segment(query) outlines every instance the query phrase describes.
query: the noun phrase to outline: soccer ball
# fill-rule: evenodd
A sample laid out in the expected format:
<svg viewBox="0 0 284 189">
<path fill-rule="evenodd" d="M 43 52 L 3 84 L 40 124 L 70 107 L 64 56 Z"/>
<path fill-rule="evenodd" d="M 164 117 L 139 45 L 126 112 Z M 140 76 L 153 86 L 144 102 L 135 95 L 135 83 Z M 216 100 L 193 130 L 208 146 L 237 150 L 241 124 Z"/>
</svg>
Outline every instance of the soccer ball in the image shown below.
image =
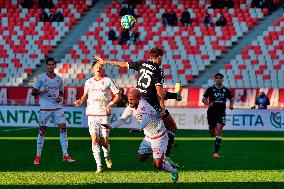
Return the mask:
<svg viewBox="0 0 284 189">
<path fill-rule="evenodd" d="M 124 29 L 132 29 L 135 25 L 136 21 L 134 17 L 131 15 L 126 15 L 122 17 L 121 20 L 121 25 L 123 28 Z"/>
</svg>

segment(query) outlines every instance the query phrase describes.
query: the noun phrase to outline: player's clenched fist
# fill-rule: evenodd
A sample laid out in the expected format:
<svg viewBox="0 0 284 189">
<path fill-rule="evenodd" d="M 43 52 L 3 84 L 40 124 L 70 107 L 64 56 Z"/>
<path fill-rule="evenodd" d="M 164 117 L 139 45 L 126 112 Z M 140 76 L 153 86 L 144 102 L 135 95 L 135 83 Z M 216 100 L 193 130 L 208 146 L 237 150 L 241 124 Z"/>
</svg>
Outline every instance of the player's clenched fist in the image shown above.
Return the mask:
<svg viewBox="0 0 284 189">
<path fill-rule="evenodd" d="M 105 64 L 105 63 L 101 57 L 94 55 L 93 54 L 93 59 L 99 63 L 100 64 Z"/>
<path fill-rule="evenodd" d="M 58 103 L 63 101 L 63 97 L 62 96 L 58 96 L 56 99 L 57 104 Z"/>
<path fill-rule="evenodd" d="M 79 99 L 75 101 L 74 104 L 76 106 L 81 106 L 82 104 L 82 103 L 81 99 Z"/>
</svg>

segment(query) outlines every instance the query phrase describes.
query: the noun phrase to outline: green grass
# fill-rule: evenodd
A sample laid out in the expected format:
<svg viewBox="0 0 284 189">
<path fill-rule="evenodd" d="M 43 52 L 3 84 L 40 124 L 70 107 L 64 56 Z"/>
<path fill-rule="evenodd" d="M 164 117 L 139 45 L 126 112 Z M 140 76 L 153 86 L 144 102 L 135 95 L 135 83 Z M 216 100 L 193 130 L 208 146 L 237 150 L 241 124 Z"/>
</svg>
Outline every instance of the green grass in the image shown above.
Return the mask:
<svg viewBox="0 0 284 189">
<path fill-rule="evenodd" d="M 73 165 L 61 161 L 61 150 L 59 140 L 59 134 L 56 128 L 49 128 L 45 141 L 41 164 L 37 166 L 33 165 L 33 160 L 36 150 L 36 144 L 37 128 L 22 130 L 18 130 L 19 128 L 0 127 L 0 188 L 63 188 L 113 188 L 160 188 L 164 189 L 169 188 L 216 188 L 220 189 L 227 188 L 284 188 L 284 132 L 236 131 L 224 131 L 224 140 L 220 151 L 221 159 L 211 159 L 213 148 L 213 138 L 208 137 L 208 131 L 178 131 L 176 138 L 177 147 L 172 149 L 172 159 L 177 162 L 184 165 L 185 169 L 180 171 L 180 179 L 178 183 L 172 185 L 169 173 L 156 170 L 152 167 L 151 159 L 147 162 L 143 163 L 138 162 L 136 156 L 138 147 L 143 137 L 143 133 L 129 133 L 128 130 L 120 129 L 113 130 L 111 134 L 111 152 L 114 165 L 113 169 L 109 170 L 105 167 L 105 172 L 98 175 L 94 173 L 96 169 L 96 165 L 92 156 L 90 139 L 88 129 L 81 129 L 69 128 L 68 132 L 69 138 L 69 152 L 76 161 Z"/>
</svg>

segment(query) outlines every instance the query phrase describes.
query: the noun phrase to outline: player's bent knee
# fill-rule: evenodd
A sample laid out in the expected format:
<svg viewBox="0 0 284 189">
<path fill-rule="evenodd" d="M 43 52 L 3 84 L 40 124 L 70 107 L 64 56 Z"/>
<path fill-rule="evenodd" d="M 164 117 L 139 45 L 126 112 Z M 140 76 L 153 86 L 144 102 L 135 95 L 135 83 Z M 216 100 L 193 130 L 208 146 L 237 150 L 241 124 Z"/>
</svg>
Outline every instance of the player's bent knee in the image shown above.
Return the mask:
<svg viewBox="0 0 284 189">
<path fill-rule="evenodd" d="M 109 142 L 108 143 L 108 138 L 104 137 L 100 137 L 100 142 L 102 145 L 106 145 L 107 146 Z"/>
<path fill-rule="evenodd" d="M 138 156 L 138 160 L 141 162 L 143 162 L 148 161 L 146 160 L 150 157 L 145 154 L 142 154 L 138 153 L 137 158 Z"/>
<path fill-rule="evenodd" d="M 109 144 L 105 142 L 101 142 L 101 144 L 103 147 L 108 148 Z"/>
<path fill-rule="evenodd" d="M 47 126 L 40 126 L 39 129 L 39 133 L 42 137 L 43 136 L 46 134 L 47 130 Z"/>
<path fill-rule="evenodd" d="M 58 127 L 61 133 L 62 132 L 67 132 L 67 129 L 66 124 L 59 124 Z"/>
<path fill-rule="evenodd" d="M 216 133 L 215 130 L 209 130 L 210 134 L 211 137 L 215 137 Z"/>
<path fill-rule="evenodd" d="M 163 167 L 163 163 L 164 162 L 160 161 L 159 162 L 153 161 L 153 165 L 156 169 L 160 169 L 160 171 Z"/>
</svg>

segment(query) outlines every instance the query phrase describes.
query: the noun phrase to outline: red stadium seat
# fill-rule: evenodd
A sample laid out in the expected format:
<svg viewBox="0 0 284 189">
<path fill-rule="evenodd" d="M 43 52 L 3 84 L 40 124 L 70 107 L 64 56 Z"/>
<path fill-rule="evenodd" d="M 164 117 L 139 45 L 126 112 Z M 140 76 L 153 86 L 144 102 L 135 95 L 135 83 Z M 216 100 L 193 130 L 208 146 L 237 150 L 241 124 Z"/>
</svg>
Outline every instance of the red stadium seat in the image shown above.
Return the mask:
<svg viewBox="0 0 284 189">
<path fill-rule="evenodd" d="M 279 71 L 281 68 L 281 64 L 278 64 L 273 66 L 274 70 L 275 70 Z"/>
<path fill-rule="evenodd" d="M 188 81 L 193 81 L 194 78 L 193 75 L 186 75 L 187 82 Z"/>
<path fill-rule="evenodd" d="M 0 71 L 0 78 L 5 78 L 6 76 L 6 74 L 5 73 L 1 73 Z"/>
<path fill-rule="evenodd" d="M 245 70 L 246 69 L 246 65 L 244 64 L 242 64 L 238 66 L 239 70 Z"/>
<path fill-rule="evenodd" d="M 263 80 L 270 80 L 271 78 L 271 76 L 269 75 L 263 75 Z"/>
<path fill-rule="evenodd" d="M 119 71 L 120 74 L 126 74 L 128 69 L 126 68 L 120 68 Z"/>
<path fill-rule="evenodd" d="M 259 64 L 258 60 L 251 60 L 251 64 L 254 65 L 258 65 Z"/>
<path fill-rule="evenodd" d="M 63 68 L 67 70 L 70 68 L 71 68 L 71 64 L 69 63 L 65 63 L 64 65 L 63 63 Z"/>
<path fill-rule="evenodd" d="M 0 63 L 0 68 L 8 68 L 8 64 L 6 63 Z"/>
<path fill-rule="evenodd" d="M 242 80 L 243 79 L 243 75 L 239 74 L 238 74 L 234 76 L 234 79 L 237 80 Z"/>
<path fill-rule="evenodd" d="M 166 80 L 171 80 L 172 79 L 172 75 L 170 74 L 166 74 L 165 77 Z"/>
<path fill-rule="evenodd" d="M 262 75 L 263 74 L 263 70 L 261 69 L 257 70 L 255 72 L 256 75 Z"/>
<path fill-rule="evenodd" d="M 26 68 L 24 71 L 25 73 L 30 74 L 33 72 L 33 69 L 29 68 Z"/>
<path fill-rule="evenodd" d="M 85 74 L 79 73 L 81 74 L 77 74 L 77 79 L 85 79 Z"/>
<path fill-rule="evenodd" d="M 232 65 L 230 64 L 225 64 L 224 67 L 225 70 L 231 70 L 232 69 Z"/>
<path fill-rule="evenodd" d="M 170 69 L 171 67 L 171 65 L 169 64 L 164 64 L 163 67 L 163 69 Z"/>
</svg>

